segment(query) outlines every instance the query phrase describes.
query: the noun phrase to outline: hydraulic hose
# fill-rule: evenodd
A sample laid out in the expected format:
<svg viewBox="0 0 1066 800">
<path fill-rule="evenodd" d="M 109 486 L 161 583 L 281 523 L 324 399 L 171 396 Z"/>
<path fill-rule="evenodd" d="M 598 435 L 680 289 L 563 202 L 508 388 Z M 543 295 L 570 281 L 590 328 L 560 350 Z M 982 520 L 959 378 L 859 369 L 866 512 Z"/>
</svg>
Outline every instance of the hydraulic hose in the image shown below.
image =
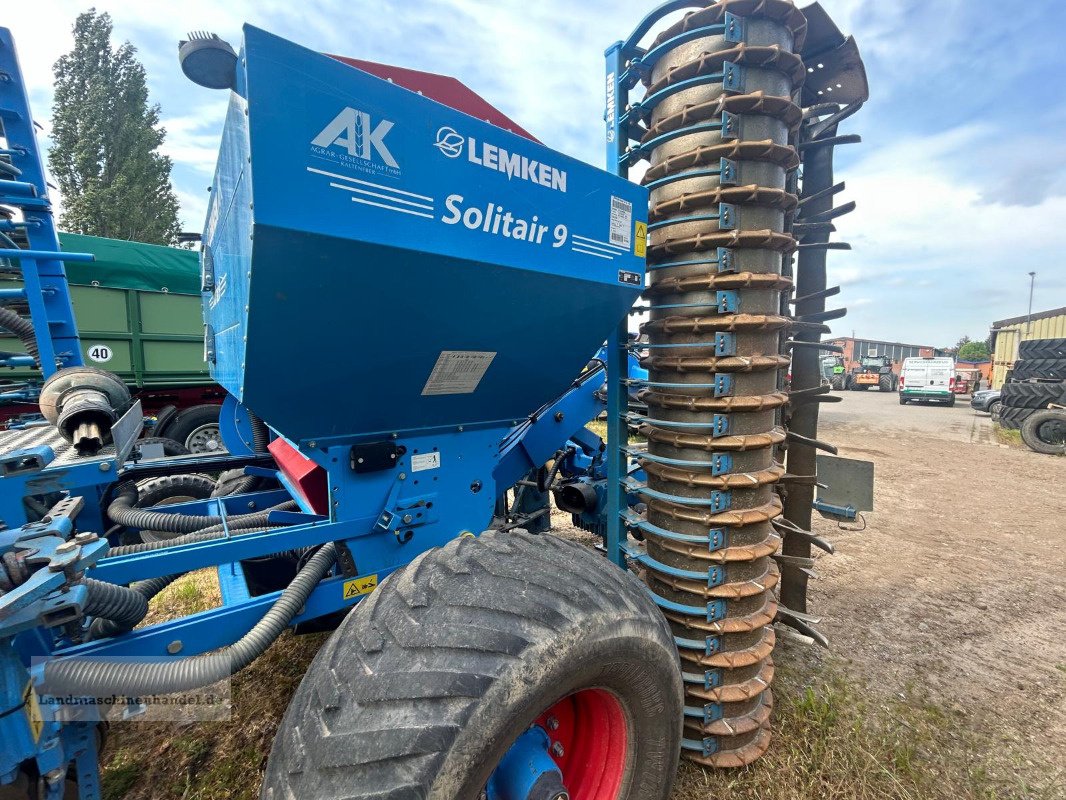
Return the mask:
<svg viewBox="0 0 1066 800">
<path fill-rule="evenodd" d="M 89 591 L 83 610 L 86 615 L 111 621 L 118 626 L 131 628 L 144 618 L 148 610 L 148 598 L 143 594 L 133 589 L 85 577 L 82 583 Z"/>
<path fill-rule="evenodd" d="M 201 532 L 206 528 L 223 523 L 220 516 L 196 516 L 161 512 L 134 508 L 139 498 L 136 484 L 129 482 L 118 487 L 117 494 L 108 507 L 108 516 L 113 522 L 132 528 L 178 534 L 188 534 Z M 266 522 L 265 511 L 252 514 L 238 515 L 226 519 L 227 526 L 231 528 L 251 527 Z"/>
<path fill-rule="evenodd" d="M 112 547 L 108 552 L 108 557 L 126 555 L 164 549 L 180 545 L 214 540 L 224 537 L 225 533 L 220 525 L 195 532 L 177 536 L 173 538 L 144 543 Z M 245 519 L 245 525 L 240 526 L 228 525 L 229 532 L 243 534 L 267 531 L 287 526 L 266 524 L 266 518 L 270 511 L 277 510 L 293 510 L 297 505 L 290 502 L 277 506 L 255 515 L 245 515 L 249 517 L 255 516 L 259 518 L 254 522 Z"/>
<path fill-rule="evenodd" d="M 43 691 L 50 694 L 89 696 L 163 694 L 190 690 L 206 686 L 233 675 L 253 662 L 277 639 L 303 606 L 315 587 L 326 575 L 336 560 L 336 545 L 327 542 L 314 554 L 259 622 L 237 642 L 214 652 L 165 662 L 104 661 L 74 658 L 51 661 L 46 665 Z"/>
<path fill-rule="evenodd" d="M 10 309 L 0 307 L 0 326 L 14 334 L 23 344 L 27 352 L 40 364 L 39 350 L 31 321 L 21 316 Z"/>
</svg>

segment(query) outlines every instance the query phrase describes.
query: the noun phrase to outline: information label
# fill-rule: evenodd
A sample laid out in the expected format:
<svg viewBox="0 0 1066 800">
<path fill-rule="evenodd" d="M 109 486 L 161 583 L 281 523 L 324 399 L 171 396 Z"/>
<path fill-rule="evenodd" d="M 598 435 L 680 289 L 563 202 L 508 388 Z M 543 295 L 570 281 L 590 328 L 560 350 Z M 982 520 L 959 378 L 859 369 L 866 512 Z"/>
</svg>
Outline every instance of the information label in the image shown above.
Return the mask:
<svg viewBox="0 0 1066 800">
<path fill-rule="evenodd" d="M 439 468 L 441 463 L 440 452 L 432 452 L 430 453 L 414 454 L 411 458 L 411 471 L 416 472 Z"/>
<path fill-rule="evenodd" d="M 612 196 L 611 201 L 609 242 L 629 250 L 632 239 L 632 203 L 616 196 Z"/>
<path fill-rule="evenodd" d="M 423 396 L 435 395 L 468 394 L 475 391 L 497 353 L 476 351 L 442 351 L 422 391 Z"/>
</svg>

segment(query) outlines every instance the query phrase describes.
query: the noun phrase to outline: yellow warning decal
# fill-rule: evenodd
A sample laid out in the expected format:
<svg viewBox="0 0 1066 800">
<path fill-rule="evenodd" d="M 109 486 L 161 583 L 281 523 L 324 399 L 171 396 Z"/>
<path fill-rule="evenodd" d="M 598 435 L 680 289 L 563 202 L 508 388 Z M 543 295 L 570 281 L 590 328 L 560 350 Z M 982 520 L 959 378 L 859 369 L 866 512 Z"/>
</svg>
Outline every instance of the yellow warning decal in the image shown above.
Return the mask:
<svg viewBox="0 0 1066 800">
<path fill-rule="evenodd" d="M 363 576 L 344 582 L 343 587 L 343 599 L 347 600 L 362 596 L 371 593 L 377 588 L 378 582 L 378 577 L 376 573 L 372 575 Z"/>
<path fill-rule="evenodd" d="M 23 695 L 24 708 L 33 736 L 35 742 L 39 740 L 43 727 L 43 718 L 37 696 L 33 689 L 32 680 L 27 685 Z"/>
<path fill-rule="evenodd" d="M 639 221 L 635 223 L 634 246 L 634 254 L 639 257 L 646 257 L 646 253 L 647 237 L 648 233 L 647 228 L 647 223 Z"/>
</svg>

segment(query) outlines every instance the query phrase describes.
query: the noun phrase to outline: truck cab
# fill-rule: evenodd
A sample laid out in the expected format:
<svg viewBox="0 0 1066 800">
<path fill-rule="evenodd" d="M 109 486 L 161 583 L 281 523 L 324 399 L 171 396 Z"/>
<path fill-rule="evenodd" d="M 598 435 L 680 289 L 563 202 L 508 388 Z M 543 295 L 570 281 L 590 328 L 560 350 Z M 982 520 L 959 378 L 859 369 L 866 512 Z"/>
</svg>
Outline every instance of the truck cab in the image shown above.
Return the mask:
<svg viewBox="0 0 1066 800">
<path fill-rule="evenodd" d="M 947 357 L 916 357 L 904 359 L 898 386 L 900 404 L 905 405 L 912 400 L 940 402 L 953 407 L 955 399 L 954 389 L 956 370 L 954 359 Z"/>
</svg>

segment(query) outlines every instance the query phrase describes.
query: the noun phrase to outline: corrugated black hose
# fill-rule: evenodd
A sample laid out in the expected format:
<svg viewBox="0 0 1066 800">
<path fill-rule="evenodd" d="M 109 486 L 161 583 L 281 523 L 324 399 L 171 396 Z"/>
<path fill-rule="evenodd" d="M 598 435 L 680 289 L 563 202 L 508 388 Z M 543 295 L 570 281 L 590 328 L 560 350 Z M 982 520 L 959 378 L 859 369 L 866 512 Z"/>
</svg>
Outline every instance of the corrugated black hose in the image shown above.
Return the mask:
<svg viewBox="0 0 1066 800">
<path fill-rule="evenodd" d="M 81 581 L 89 591 L 83 610 L 86 615 L 111 621 L 117 625 L 131 628 L 144 618 L 148 610 L 148 598 L 134 589 L 88 578 Z"/>
<path fill-rule="evenodd" d="M 303 606 L 315 587 L 327 574 L 336 560 L 336 545 L 327 542 L 314 554 L 259 622 L 237 642 L 214 652 L 165 662 L 139 662 L 70 658 L 51 661 L 45 667 L 44 693 L 55 695 L 93 696 L 163 694 L 190 690 L 210 685 L 230 676 L 252 663 L 277 639 Z"/>
<path fill-rule="evenodd" d="M 129 482 L 118 486 L 117 494 L 108 507 L 108 515 L 113 522 L 132 528 L 179 534 L 197 534 L 222 523 L 222 518 L 218 516 L 197 516 L 162 512 L 135 508 L 138 498 L 136 483 Z M 265 524 L 268 511 L 292 507 L 289 503 L 280 506 L 251 514 L 237 515 L 226 518 L 226 526 L 231 529 L 253 527 Z M 110 554 L 115 555 L 125 552 L 142 552 L 121 547 L 111 549 Z M 177 539 L 170 539 L 161 544 L 172 545 Z"/>
<path fill-rule="evenodd" d="M 38 364 L 40 363 L 39 352 L 32 322 L 7 308 L 0 307 L 0 326 L 10 331 L 23 343 L 27 353 L 33 357 Z"/>
<path fill-rule="evenodd" d="M 140 594 L 144 599 L 144 613 L 136 619 L 115 620 L 104 615 L 97 615 L 90 627 L 88 636 L 89 640 L 111 637 L 131 630 L 144 618 L 148 609 L 148 602 L 184 573 L 176 573 L 171 575 L 153 578 L 131 584 L 128 590 Z"/>
</svg>

